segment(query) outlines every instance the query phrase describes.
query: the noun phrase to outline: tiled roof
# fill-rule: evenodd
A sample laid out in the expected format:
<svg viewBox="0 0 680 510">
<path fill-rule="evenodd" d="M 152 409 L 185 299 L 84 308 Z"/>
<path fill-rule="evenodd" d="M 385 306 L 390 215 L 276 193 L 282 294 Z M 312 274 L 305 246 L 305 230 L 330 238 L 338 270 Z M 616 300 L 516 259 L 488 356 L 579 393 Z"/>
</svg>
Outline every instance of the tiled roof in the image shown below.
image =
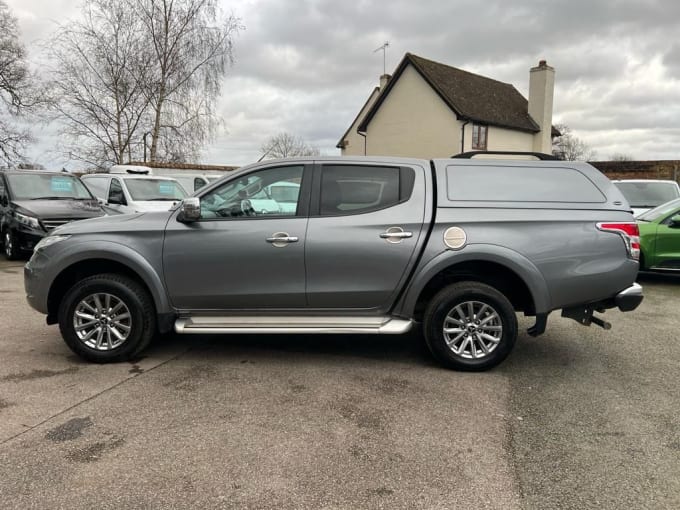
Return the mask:
<svg viewBox="0 0 680 510">
<path fill-rule="evenodd" d="M 408 65 L 412 65 L 416 70 L 460 119 L 530 132 L 539 132 L 539 127 L 528 113 L 528 101 L 510 84 L 505 83 L 407 53 L 399 65 L 390 82 L 359 125 L 358 130 L 364 131 L 401 74 Z"/>
</svg>

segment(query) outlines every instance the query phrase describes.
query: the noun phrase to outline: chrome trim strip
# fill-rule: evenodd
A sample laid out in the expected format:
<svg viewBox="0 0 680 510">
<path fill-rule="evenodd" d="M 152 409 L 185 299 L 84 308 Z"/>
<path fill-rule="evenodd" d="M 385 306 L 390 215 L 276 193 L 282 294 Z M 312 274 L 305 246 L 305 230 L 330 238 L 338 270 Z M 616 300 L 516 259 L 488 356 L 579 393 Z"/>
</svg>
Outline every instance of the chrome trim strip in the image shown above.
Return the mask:
<svg viewBox="0 0 680 510">
<path fill-rule="evenodd" d="M 642 286 L 637 283 L 633 283 L 632 285 L 617 294 L 617 298 L 619 296 L 622 296 L 643 295 L 643 290 Z"/>
<path fill-rule="evenodd" d="M 410 330 L 413 324 L 412 320 L 394 319 L 386 317 L 371 318 L 363 317 L 191 317 L 177 319 L 174 330 L 179 334 L 229 334 L 234 333 L 263 334 L 267 333 L 278 334 L 323 334 L 327 333 L 336 334 L 356 333 L 365 334 L 401 334 Z"/>
</svg>

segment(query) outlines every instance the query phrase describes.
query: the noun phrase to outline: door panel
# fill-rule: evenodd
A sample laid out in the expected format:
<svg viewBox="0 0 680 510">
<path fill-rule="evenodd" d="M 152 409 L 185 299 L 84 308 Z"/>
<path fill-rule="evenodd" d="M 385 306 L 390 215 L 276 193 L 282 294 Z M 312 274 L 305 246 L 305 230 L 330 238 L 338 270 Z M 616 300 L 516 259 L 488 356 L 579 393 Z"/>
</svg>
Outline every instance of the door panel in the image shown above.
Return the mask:
<svg viewBox="0 0 680 510">
<path fill-rule="evenodd" d="M 424 170 L 416 166 L 410 196 L 396 205 L 355 213 L 362 210 L 362 202 L 369 205 L 375 203 L 376 207 L 382 206 L 381 197 L 391 200 L 395 196 L 393 186 L 381 184 L 381 172 L 376 172 L 374 181 L 363 183 L 361 174 L 348 170 L 348 177 L 338 177 L 340 185 L 325 182 L 323 178 L 319 178 L 320 205 L 317 211 L 329 213 L 330 207 L 325 202 L 340 195 L 337 215 L 311 216 L 308 225 L 306 244 L 307 299 L 310 308 L 369 309 L 381 314 L 387 311 L 404 283 L 415 259 L 416 248 L 422 235 L 425 205 L 425 187 Z M 381 237 L 389 228 L 395 234 L 400 228 L 407 237 L 387 236 Z M 347 198 L 355 185 L 358 189 L 353 200 Z M 375 190 L 381 196 L 373 201 L 369 195 Z M 324 170 L 323 166 L 316 171 L 322 175 Z M 371 173 L 369 168 L 366 172 L 369 181 Z M 324 199 L 324 185 L 328 188 Z"/>
<path fill-rule="evenodd" d="M 163 254 L 165 280 L 173 306 L 182 309 L 205 309 L 292 308 L 305 306 L 304 241 L 307 218 L 284 218 L 280 219 L 252 219 L 198 222 L 186 225 L 171 218 L 167 228 Z M 266 240 L 276 232 L 285 232 L 300 239 L 279 248 Z"/>
<path fill-rule="evenodd" d="M 309 186 L 303 178 L 304 165 L 289 165 L 261 169 L 236 177 L 201 195 L 201 221 L 186 224 L 178 221 L 176 213 L 167 224 L 163 253 L 165 282 L 173 305 L 184 310 L 300 309 L 306 305 L 304 256 Z M 268 185 L 287 183 L 296 188 L 298 207 L 280 207 L 277 201 L 265 193 Z"/>
<path fill-rule="evenodd" d="M 680 227 L 676 227 L 665 224 L 660 224 L 657 229 L 656 244 L 656 259 L 655 263 L 662 267 L 670 267 L 680 269 Z"/>
</svg>

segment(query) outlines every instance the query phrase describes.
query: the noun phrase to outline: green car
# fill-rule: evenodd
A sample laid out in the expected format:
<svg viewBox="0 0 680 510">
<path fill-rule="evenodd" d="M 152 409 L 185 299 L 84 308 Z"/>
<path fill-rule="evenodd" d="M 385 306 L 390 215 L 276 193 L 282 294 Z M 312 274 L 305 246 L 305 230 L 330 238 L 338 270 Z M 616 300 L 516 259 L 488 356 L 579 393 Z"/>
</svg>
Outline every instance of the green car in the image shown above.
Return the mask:
<svg viewBox="0 0 680 510">
<path fill-rule="evenodd" d="M 637 217 L 640 235 L 641 254 L 640 259 L 640 269 L 655 271 L 680 271 L 680 199 L 676 199 L 659 206 Z"/>
</svg>

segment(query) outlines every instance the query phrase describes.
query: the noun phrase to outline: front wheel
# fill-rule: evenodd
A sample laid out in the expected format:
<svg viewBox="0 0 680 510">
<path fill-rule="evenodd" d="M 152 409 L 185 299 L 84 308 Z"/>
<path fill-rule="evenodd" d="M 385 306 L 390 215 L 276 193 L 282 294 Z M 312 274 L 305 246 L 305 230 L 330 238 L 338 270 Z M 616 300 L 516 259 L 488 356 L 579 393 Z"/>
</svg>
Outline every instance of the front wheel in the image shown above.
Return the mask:
<svg viewBox="0 0 680 510">
<path fill-rule="evenodd" d="M 517 321 L 513 306 L 503 294 L 494 288 L 484 283 L 470 281 L 453 284 L 437 293 L 427 307 L 424 318 L 424 334 L 429 349 L 438 361 L 449 368 L 468 371 L 481 371 L 489 369 L 501 363 L 509 354 L 514 346 L 517 336 Z"/>
<path fill-rule="evenodd" d="M 7 260 L 16 260 L 20 258 L 21 254 L 19 247 L 19 243 L 17 238 L 11 228 L 7 227 L 4 231 L 2 236 L 3 242 L 3 251 L 4 255 Z"/>
<path fill-rule="evenodd" d="M 65 295 L 59 308 L 59 324 L 62 337 L 71 350 L 86 360 L 98 363 L 104 363 L 128 360 L 148 346 L 155 332 L 155 312 L 152 300 L 145 288 L 133 279 L 118 274 L 102 274 L 89 277 L 74 285 Z"/>
</svg>

